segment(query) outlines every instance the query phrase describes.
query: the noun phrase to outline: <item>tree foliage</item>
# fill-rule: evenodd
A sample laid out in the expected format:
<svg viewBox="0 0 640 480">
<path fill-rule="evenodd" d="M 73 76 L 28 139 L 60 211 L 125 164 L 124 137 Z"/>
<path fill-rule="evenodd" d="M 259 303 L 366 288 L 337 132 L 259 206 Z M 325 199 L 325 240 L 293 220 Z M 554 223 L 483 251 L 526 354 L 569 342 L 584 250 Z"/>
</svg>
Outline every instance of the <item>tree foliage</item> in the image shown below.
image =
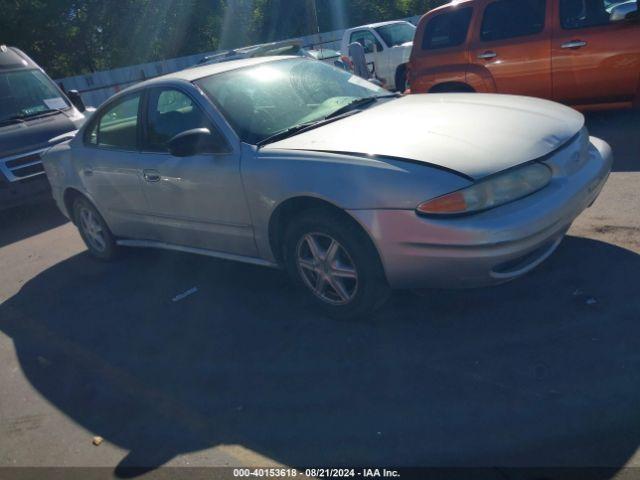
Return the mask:
<svg viewBox="0 0 640 480">
<path fill-rule="evenodd" d="M 422 14 L 434 6 L 445 3 L 441 0 L 215 0 L 214 0 L 0 0 L 0 43 L 19 47 L 31 56 L 55 78 L 153 61 L 223 48 L 230 48 L 305 35 L 321 31 L 335 30 L 361 24 Z"/>
</svg>

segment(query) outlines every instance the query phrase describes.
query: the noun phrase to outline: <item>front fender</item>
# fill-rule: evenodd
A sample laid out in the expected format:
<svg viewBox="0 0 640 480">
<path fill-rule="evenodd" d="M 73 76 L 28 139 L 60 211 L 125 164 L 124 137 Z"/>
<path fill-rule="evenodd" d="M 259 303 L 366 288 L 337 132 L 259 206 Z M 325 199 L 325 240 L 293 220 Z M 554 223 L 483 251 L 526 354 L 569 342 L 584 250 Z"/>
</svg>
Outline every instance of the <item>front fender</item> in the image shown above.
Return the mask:
<svg viewBox="0 0 640 480">
<path fill-rule="evenodd" d="M 99 207 L 93 198 L 87 191 L 74 165 L 72 155 L 72 140 L 60 143 L 50 148 L 42 158 L 44 169 L 52 189 L 52 194 L 59 208 L 65 216 L 72 219 L 73 213 L 67 210 L 66 205 L 64 201 L 65 193 L 71 190 L 77 191 L 86 197 L 99 209 Z"/>
<path fill-rule="evenodd" d="M 364 155 L 358 156 L 340 153 L 272 149 L 268 151 L 259 151 L 251 156 L 243 157 L 242 168 L 243 182 L 252 219 L 257 246 L 262 253 L 270 251 L 268 231 L 271 216 L 277 207 L 285 201 L 295 197 L 308 197 L 325 201 L 343 210 L 376 209 L 404 209 L 413 210 L 421 202 L 469 185 L 470 180 L 452 173 L 415 162 Z"/>
</svg>

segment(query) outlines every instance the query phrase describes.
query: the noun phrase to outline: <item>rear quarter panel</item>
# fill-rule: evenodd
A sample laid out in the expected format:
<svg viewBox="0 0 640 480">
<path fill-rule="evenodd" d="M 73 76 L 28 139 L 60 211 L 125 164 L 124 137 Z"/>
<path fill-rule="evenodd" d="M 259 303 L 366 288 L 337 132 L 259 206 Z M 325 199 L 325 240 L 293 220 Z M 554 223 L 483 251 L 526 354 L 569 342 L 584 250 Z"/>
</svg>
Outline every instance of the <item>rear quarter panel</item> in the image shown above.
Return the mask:
<svg viewBox="0 0 640 480">
<path fill-rule="evenodd" d="M 435 9 L 426 14 L 419 20 L 410 59 L 410 65 L 409 80 L 412 93 L 427 93 L 436 85 L 449 82 L 464 83 L 469 62 L 468 49 L 468 43 L 470 32 L 467 33 L 467 40 L 461 45 L 449 48 L 426 50 L 422 49 L 426 26 L 431 19 L 450 10 L 450 7 Z"/>
</svg>

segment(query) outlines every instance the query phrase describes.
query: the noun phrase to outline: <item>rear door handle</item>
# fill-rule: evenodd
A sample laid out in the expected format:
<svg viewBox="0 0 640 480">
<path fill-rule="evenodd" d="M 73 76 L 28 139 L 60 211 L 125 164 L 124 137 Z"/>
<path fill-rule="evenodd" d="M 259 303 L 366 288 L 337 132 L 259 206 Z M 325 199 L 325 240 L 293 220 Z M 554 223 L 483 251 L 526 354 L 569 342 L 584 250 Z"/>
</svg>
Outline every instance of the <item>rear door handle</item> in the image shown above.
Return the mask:
<svg viewBox="0 0 640 480">
<path fill-rule="evenodd" d="M 587 45 L 587 41 L 577 40 L 572 40 L 561 45 L 561 48 L 566 49 L 575 49 L 583 47 Z"/>
<path fill-rule="evenodd" d="M 83 171 L 82 171 L 85 176 L 89 176 L 93 175 L 93 170 L 90 168 L 84 168 Z"/>
<path fill-rule="evenodd" d="M 488 59 L 495 58 L 497 55 L 497 53 L 493 51 L 487 51 L 485 52 L 477 55 L 478 60 L 479 59 Z"/>
<path fill-rule="evenodd" d="M 143 177 L 147 182 L 154 183 L 160 181 L 161 177 L 159 173 L 155 170 L 143 170 Z"/>
</svg>

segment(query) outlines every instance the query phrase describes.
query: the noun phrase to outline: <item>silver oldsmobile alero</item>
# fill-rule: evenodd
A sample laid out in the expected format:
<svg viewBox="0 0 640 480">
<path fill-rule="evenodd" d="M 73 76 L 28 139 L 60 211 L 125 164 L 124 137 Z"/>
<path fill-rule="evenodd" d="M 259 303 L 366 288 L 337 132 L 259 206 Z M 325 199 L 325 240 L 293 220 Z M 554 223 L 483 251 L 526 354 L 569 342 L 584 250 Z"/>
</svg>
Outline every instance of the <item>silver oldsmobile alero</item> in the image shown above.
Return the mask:
<svg viewBox="0 0 640 480">
<path fill-rule="evenodd" d="M 190 69 L 147 81 L 121 92 L 102 105 L 72 140 L 52 148 L 43 159 L 59 208 L 75 222 L 91 254 L 100 259 L 113 259 L 119 246 L 158 247 L 283 268 L 332 316 L 349 317 L 367 314 L 386 300 L 390 288 L 441 287 L 469 287 L 496 284 L 513 279 L 535 268 L 555 250 L 574 219 L 596 199 L 610 172 L 613 157 L 607 143 L 588 135 L 582 114 L 556 103 L 526 97 L 474 94 L 395 95 L 348 73 L 311 59 L 274 57 L 241 60 Z"/>
</svg>

